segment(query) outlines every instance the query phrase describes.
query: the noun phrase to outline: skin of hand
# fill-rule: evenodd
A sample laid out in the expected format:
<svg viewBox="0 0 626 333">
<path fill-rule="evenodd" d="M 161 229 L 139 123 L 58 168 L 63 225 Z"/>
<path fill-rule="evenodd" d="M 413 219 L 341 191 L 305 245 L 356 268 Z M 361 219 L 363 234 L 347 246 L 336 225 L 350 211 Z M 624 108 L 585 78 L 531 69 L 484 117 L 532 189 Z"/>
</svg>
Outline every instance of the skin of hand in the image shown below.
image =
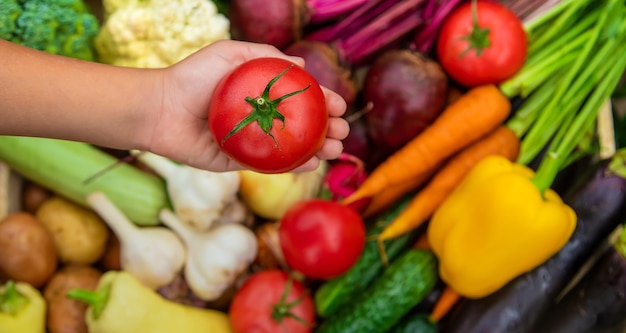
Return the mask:
<svg viewBox="0 0 626 333">
<path fill-rule="evenodd" d="M 173 159 L 191 166 L 216 171 L 238 170 L 243 168 L 221 151 L 208 130 L 208 108 L 211 96 L 221 78 L 242 63 L 260 57 L 275 57 L 285 59 L 304 67 L 302 58 L 287 56 L 274 47 L 269 45 L 227 40 L 216 42 L 163 71 L 163 82 L 162 103 L 158 116 L 151 118 L 155 121 L 152 132 L 146 133 L 147 150 Z M 343 149 L 342 140 L 348 135 L 349 127 L 348 122 L 341 117 L 346 109 L 345 101 L 336 93 L 322 87 L 330 117 L 327 137 L 322 147 L 316 156 L 294 171 L 309 171 L 315 169 L 321 160 L 330 160 L 339 157 Z"/>
<path fill-rule="evenodd" d="M 221 79 L 241 63 L 260 57 L 280 57 L 304 66 L 301 58 L 287 56 L 273 46 L 239 41 L 223 40 L 209 45 L 176 64 L 166 68 L 154 69 L 126 68 L 54 55 L 1 40 L 0 42 L 0 135 L 34 136 L 79 141 L 105 147 L 126 150 L 134 149 L 152 152 L 191 166 L 217 172 L 238 170 L 243 168 L 221 152 L 208 129 L 208 105 L 213 92 Z M 343 150 L 342 140 L 348 135 L 349 125 L 342 117 L 347 105 L 340 96 L 323 88 L 330 117 L 327 138 L 316 156 L 294 171 L 308 171 L 317 168 L 321 159 L 330 160 L 337 158 Z"/>
</svg>

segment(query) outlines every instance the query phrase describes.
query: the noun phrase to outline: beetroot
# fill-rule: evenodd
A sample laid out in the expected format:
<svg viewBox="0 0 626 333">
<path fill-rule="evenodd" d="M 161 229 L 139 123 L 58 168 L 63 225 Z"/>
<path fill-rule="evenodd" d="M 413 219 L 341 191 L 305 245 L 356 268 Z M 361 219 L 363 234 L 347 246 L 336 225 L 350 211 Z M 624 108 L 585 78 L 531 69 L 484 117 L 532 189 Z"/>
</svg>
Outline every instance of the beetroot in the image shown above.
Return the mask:
<svg viewBox="0 0 626 333">
<path fill-rule="evenodd" d="M 448 85 L 448 78 L 438 63 L 420 53 L 404 49 L 402 50 L 390 50 L 378 57 L 368 70 L 364 80 L 363 95 L 366 103 L 371 103 L 371 110 L 365 114 L 368 131 L 376 146 L 390 153 L 398 149 L 426 128 L 443 110 L 446 104 Z"/>
<path fill-rule="evenodd" d="M 274 0 L 270 2 L 255 0 L 231 0 L 229 11 L 233 37 L 236 39 L 269 44 L 282 48 L 294 41 L 300 39 L 303 29 L 310 24 L 324 22 L 338 18 L 345 14 L 350 12 L 366 3 L 369 0 Z"/>
<path fill-rule="evenodd" d="M 357 85 L 350 70 L 343 64 L 336 51 L 327 43 L 312 41 L 300 40 L 292 44 L 284 50 L 285 54 L 302 57 L 305 61 L 305 69 L 323 86 L 337 93 L 343 97 L 349 108 L 354 102 L 357 95 Z"/>
</svg>

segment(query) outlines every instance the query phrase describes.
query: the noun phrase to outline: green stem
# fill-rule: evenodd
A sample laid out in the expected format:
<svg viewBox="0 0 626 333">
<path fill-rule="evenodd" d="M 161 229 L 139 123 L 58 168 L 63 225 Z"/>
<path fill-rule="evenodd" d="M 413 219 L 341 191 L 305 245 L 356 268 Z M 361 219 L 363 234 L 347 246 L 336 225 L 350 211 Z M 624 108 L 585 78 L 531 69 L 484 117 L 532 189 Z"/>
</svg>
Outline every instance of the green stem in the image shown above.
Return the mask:
<svg viewBox="0 0 626 333">
<path fill-rule="evenodd" d="M 82 289 L 72 289 L 67 293 L 67 297 L 73 299 L 81 301 L 87 303 L 91 308 L 93 318 L 96 320 L 100 317 L 107 305 L 109 300 L 111 285 L 107 284 L 94 291 Z"/>
<path fill-rule="evenodd" d="M 580 19 L 586 15 L 592 15 L 591 10 L 587 13 L 584 8 L 581 10 L 582 7 L 594 2 L 598 2 L 601 0 L 586 1 L 578 0 L 570 3 L 563 12 L 556 16 L 554 21 L 550 22 L 548 30 L 536 35 L 530 34 L 531 44 L 530 42 L 529 52 L 533 52 L 549 45 L 554 41 L 559 39 L 564 31 L 568 31 L 571 27 L 576 25 Z M 585 13 L 584 15 L 579 14 L 581 11 Z"/>
<path fill-rule="evenodd" d="M 523 137 L 535 122 L 541 113 L 543 107 L 550 99 L 554 93 L 556 85 L 559 80 L 558 75 L 554 75 L 546 81 L 541 87 L 541 88 L 532 93 L 520 106 L 506 124 L 509 128 L 513 130 L 519 138 Z"/>
<path fill-rule="evenodd" d="M 578 142 L 582 139 L 581 135 L 584 135 L 594 123 L 599 109 L 610 95 L 617 85 L 626 67 L 626 57 L 621 56 L 624 52 L 623 48 L 618 48 L 615 54 L 620 56 L 614 57 L 615 62 L 612 63 L 614 70 L 608 72 L 608 76 L 601 80 L 573 122 L 572 125 L 567 127 L 567 132 L 556 148 L 548 153 L 541 163 L 533 180 L 533 182 L 542 193 L 551 186 L 556 175 L 567 158 Z M 619 42 L 624 42 L 623 37 Z"/>
<path fill-rule="evenodd" d="M 529 34 L 534 32 L 537 29 L 544 26 L 549 23 L 553 19 L 559 17 L 562 13 L 564 11 L 571 6 L 581 2 L 580 0 L 562 0 L 541 15 L 529 22 L 525 23 L 525 29 Z"/>
<path fill-rule="evenodd" d="M 287 298 L 291 290 L 293 283 L 293 277 L 289 276 L 286 284 L 280 299 L 278 303 L 273 306 L 271 316 L 273 320 L 277 322 L 282 324 L 285 318 L 291 318 L 304 325 L 308 327 L 312 324 L 306 321 L 292 312 L 291 313 L 291 309 L 299 304 L 304 300 L 305 294 L 293 301 L 287 304 Z"/>
<path fill-rule="evenodd" d="M 615 250 L 619 253 L 624 257 L 626 257 L 626 227 L 622 225 L 622 229 L 620 233 L 613 246 L 614 246 Z"/>
<path fill-rule="evenodd" d="M 476 56 L 481 56 L 483 50 L 489 47 L 491 43 L 489 36 L 491 31 L 487 28 L 481 28 L 478 23 L 478 17 L 477 2 L 476 0 L 472 0 L 471 4 L 472 16 L 472 28 L 470 34 L 467 36 L 463 37 L 463 39 L 469 42 L 468 48 L 459 55 L 462 57 L 471 50 L 475 50 Z"/>
<path fill-rule="evenodd" d="M 0 313 L 4 313 L 11 316 L 15 316 L 22 311 L 25 307 L 29 305 L 30 301 L 27 297 L 22 294 L 17 290 L 15 281 L 10 280 L 5 284 L 3 289 L 0 293 Z"/>
</svg>

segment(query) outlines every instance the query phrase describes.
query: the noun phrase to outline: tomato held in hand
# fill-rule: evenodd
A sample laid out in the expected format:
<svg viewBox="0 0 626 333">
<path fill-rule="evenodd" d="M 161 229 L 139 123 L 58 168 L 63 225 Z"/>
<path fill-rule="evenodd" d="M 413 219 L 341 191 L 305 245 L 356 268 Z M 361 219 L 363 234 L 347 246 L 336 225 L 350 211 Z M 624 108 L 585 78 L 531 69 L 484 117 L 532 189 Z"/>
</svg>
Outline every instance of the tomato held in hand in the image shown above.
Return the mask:
<svg viewBox="0 0 626 333">
<path fill-rule="evenodd" d="M 214 138 L 224 152 L 245 167 L 255 171 L 266 173 L 279 173 L 289 171 L 299 166 L 314 156 L 320 148 L 326 136 L 329 115 L 326 107 L 325 98 L 320 86 L 312 76 L 302 68 L 286 60 L 275 58 L 260 58 L 243 63 L 220 81 L 212 97 L 209 109 L 209 126 Z"/>
<path fill-rule="evenodd" d="M 528 43 L 526 33 L 520 20 L 511 10 L 495 1 L 483 0 L 478 0 L 465 3 L 451 13 L 443 24 L 438 38 L 437 53 L 439 62 L 446 71 L 454 80 L 467 87 L 471 87 L 486 84 L 497 84 L 509 78 L 519 71 L 526 59 Z"/>
<path fill-rule="evenodd" d="M 309 292 L 300 282 L 289 277 L 287 273 L 281 270 L 266 270 L 254 274 L 246 280 L 242 286 L 238 289 L 232 300 L 229 311 L 229 317 L 234 333 L 274 333 L 278 332 L 301 333 L 307 333 L 312 331 L 315 318 L 315 311 L 314 304 Z"/>
<path fill-rule="evenodd" d="M 279 228 L 279 238 L 281 247 L 286 263 L 292 268 L 313 279 L 329 279 L 345 273 L 358 259 L 364 247 L 366 239 L 365 228 L 362 218 L 352 209 L 339 203 L 318 199 L 313 199 L 294 204 L 282 217 Z"/>
</svg>

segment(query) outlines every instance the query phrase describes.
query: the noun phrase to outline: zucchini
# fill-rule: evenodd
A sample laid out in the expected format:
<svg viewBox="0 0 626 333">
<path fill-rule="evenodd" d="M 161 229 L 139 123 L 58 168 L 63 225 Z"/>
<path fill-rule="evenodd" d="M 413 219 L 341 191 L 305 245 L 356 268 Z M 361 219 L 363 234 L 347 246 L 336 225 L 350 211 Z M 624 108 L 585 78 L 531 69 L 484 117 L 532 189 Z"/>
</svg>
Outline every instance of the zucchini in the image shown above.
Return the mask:
<svg viewBox="0 0 626 333">
<path fill-rule="evenodd" d="M 336 278 L 327 281 L 318 288 L 314 296 L 317 312 L 319 316 L 326 317 L 334 313 L 344 304 L 350 301 L 370 284 L 384 269 L 384 264 L 381 257 L 377 241 L 374 238 L 405 209 L 411 198 L 407 196 L 399 201 L 390 209 L 379 216 L 368 231 L 368 240 L 358 260 L 347 272 Z M 383 244 L 387 256 L 390 261 L 394 259 L 398 254 L 409 246 L 413 237 L 413 233 L 408 233 L 397 238 L 386 241 Z"/>
<path fill-rule="evenodd" d="M 44 138 L 9 136 L 0 136 L 0 161 L 4 162 L 13 170 L 22 176 L 47 188 L 56 193 L 86 207 L 86 195 L 95 191 L 101 191 L 132 221 L 139 225 L 155 225 L 159 223 L 158 215 L 161 209 L 169 206 L 165 183 L 161 178 L 144 172 L 129 164 L 122 164 L 110 170 L 88 183 L 84 181 L 117 161 L 114 157 L 89 144 L 78 142 Z"/>
<path fill-rule="evenodd" d="M 394 261 L 390 265 L 381 275 L 352 302 L 346 304 L 334 315 L 324 320 L 315 332 L 320 333 L 380 333 L 387 332 L 428 295 L 435 286 L 438 280 L 437 265 L 435 257 L 430 251 L 413 248 L 405 252 Z"/>
</svg>

